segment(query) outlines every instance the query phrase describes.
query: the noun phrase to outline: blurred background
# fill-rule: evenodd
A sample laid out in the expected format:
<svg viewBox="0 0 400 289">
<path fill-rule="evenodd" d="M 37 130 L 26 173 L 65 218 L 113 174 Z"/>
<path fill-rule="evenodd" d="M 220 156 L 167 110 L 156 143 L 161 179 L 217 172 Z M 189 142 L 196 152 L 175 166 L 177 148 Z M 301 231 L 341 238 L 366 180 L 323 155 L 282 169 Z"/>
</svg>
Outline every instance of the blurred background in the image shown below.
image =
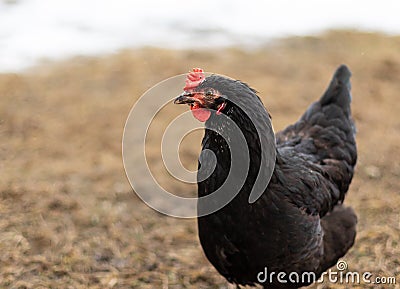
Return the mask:
<svg viewBox="0 0 400 289">
<path fill-rule="evenodd" d="M 276 132 L 296 121 L 308 106 L 323 93 L 335 68 L 343 62 L 353 71 L 353 112 L 358 131 L 359 162 L 345 203 L 354 207 L 359 217 L 358 233 L 355 245 L 344 258 L 352 271 L 370 271 L 376 276 L 397 276 L 397 285 L 358 284 L 355 288 L 400 288 L 400 213 L 400 119 L 399 115 L 400 67 L 400 4 L 396 1 L 316 1 L 230 1 L 150 0 L 143 2 L 121 0 L 99 1 L 1 0 L 0 8 L 0 288 L 229 288 L 227 283 L 206 260 L 198 242 L 196 220 L 181 220 L 161 215 L 149 208 L 136 197 L 126 179 L 121 158 L 121 142 L 125 121 L 132 106 L 144 92 L 160 81 L 197 67 L 245 81 L 260 92 L 260 96 L 272 115 Z M 145 145 L 150 167 L 164 188 L 179 195 L 196 195 L 196 186 L 180 183 L 168 174 L 162 164 L 159 138 L 173 115 L 183 112 L 187 108 L 170 106 L 152 126 L 151 136 Z M 202 132 L 196 131 L 185 138 L 179 149 L 183 166 L 196 170 Z M 321 284 L 310 288 L 345 288 L 347 285 Z"/>
<path fill-rule="evenodd" d="M 136 1 L 122 0 L 53 1 L 49 0 L 1 0 L 0 5 L 0 71 L 19 70 L 28 67 L 39 60 L 63 58 L 79 55 L 96 55 L 115 52 L 124 48 L 151 46 L 167 48 L 200 48 L 207 49 L 219 47 L 238 46 L 249 48 L 257 47 L 274 39 L 290 36 L 315 34 L 331 28 L 352 29 L 384 32 L 390 34 L 400 34 L 400 20 L 397 13 L 400 7 L 399 2 L 394 0 L 372 1 L 318 0 L 292 1 L 288 0 L 270 1 L 255 0 L 248 3 L 236 0 L 221 0 L 217 2 L 210 0 L 203 0 L 199 2 L 184 0 L 174 0 L 166 2 L 161 0 L 148 0 L 139 5 Z"/>
</svg>

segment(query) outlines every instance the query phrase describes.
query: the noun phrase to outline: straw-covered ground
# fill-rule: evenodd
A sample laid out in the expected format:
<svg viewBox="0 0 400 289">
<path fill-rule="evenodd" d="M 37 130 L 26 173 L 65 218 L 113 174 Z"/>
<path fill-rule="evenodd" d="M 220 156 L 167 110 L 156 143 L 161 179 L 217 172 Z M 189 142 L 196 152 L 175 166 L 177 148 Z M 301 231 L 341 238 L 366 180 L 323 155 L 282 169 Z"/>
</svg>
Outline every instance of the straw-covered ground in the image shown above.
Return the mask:
<svg viewBox="0 0 400 289">
<path fill-rule="evenodd" d="M 350 271 L 372 272 L 374 276 L 395 276 L 398 285 L 386 285 L 381 288 L 400 288 L 400 156 L 400 37 L 344 31 L 335 31 L 320 36 L 283 39 L 253 50 L 223 49 L 173 51 L 149 48 L 122 51 L 114 55 L 98 58 L 79 58 L 43 65 L 20 74 L 0 74 L 0 288 L 228 288 L 228 284 L 206 260 L 198 241 L 195 219 L 185 220 L 164 216 L 147 207 L 132 191 L 125 176 L 121 154 L 121 140 L 125 121 L 132 105 L 148 88 L 167 77 L 186 72 L 194 66 L 246 81 L 257 89 L 273 117 L 274 128 L 278 130 L 295 121 L 311 102 L 321 95 L 337 65 L 345 62 L 353 71 L 353 112 L 358 130 L 357 138 L 359 157 L 356 173 L 345 203 L 354 207 L 359 216 L 358 233 L 355 245 L 344 258 Z M 195 169 L 200 145 L 201 132 L 186 137 L 181 147 L 181 157 L 188 168 Z M 173 192 L 195 192 L 195 187 L 182 184 L 160 171 L 159 180 Z M 160 162 L 158 154 L 160 143 L 152 140 L 147 147 L 150 165 L 156 167 Z M 318 288 L 345 288 L 349 286 L 325 283 Z M 359 288 L 380 288 L 376 285 L 359 284 Z M 183 112 L 187 107 L 173 107 L 176 112 Z"/>
</svg>

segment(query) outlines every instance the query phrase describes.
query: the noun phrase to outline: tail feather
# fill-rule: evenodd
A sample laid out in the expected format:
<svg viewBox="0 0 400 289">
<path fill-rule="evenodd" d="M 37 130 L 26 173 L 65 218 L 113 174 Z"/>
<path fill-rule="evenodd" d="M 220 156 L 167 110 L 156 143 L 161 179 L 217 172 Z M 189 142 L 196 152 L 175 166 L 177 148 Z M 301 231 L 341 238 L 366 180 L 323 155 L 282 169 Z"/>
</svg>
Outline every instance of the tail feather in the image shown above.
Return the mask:
<svg viewBox="0 0 400 289">
<path fill-rule="evenodd" d="M 341 65 L 335 72 L 329 85 L 319 101 L 314 102 L 305 112 L 298 122 L 288 127 L 284 130 L 276 134 L 277 143 L 284 145 L 295 145 L 303 139 L 298 136 L 310 137 L 310 133 L 319 129 L 312 129 L 313 126 L 317 126 L 321 128 L 336 127 L 345 132 L 352 134 L 356 131 L 351 116 L 351 110 L 350 105 L 352 97 L 351 96 L 351 83 L 350 81 L 351 73 L 346 65 Z M 318 138 L 319 132 L 317 132 L 316 137 Z"/>
<path fill-rule="evenodd" d="M 315 102 L 308 108 L 299 121 L 276 134 L 276 138 L 278 146 L 293 146 L 299 152 L 316 156 L 319 156 L 317 162 L 324 159 L 337 160 L 346 160 L 350 165 L 354 166 L 356 159 L 356 152 L 354 135 L 355 133 L 355 127 L 351 115 L 351 110 L 350 106 L 351 100 L 351 85 L 350 81 L 351 73 L 346 65 L 342 65 L 336 70 L 328 87 L 320 100 Z M 314 141 L 314 146 L 309 145 L 310 138 Z"/>
<path fill-rule="evenodd" d="M 344 110 L 349 114 L 350 112 L 351 92 L 350 94 L 351 88 L 351 83 L 350 81 L 351 73 L 346 65 L 341 65 L 334 74 L 329 86 L 321 98 L 320 101 L 321 106 L 325 106 L 334 103 Z"/>
</svg>

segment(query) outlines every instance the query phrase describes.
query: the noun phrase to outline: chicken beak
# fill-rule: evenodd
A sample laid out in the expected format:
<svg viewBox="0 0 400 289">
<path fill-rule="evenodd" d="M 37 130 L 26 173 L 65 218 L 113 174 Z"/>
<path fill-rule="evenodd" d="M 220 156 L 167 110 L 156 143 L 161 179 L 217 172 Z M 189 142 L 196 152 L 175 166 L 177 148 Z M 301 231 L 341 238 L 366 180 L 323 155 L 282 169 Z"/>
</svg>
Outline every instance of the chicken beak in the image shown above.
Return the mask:
<svg viewBox="0 0 400 289">
<path fill-rule="evenodd" d="M 185 92 L 180 95 L 174 100 L 174 104 L 188 104 L 193 103 L 197 100 L 193 97 L 193 94 L 189 92 Z"/>
</svg>

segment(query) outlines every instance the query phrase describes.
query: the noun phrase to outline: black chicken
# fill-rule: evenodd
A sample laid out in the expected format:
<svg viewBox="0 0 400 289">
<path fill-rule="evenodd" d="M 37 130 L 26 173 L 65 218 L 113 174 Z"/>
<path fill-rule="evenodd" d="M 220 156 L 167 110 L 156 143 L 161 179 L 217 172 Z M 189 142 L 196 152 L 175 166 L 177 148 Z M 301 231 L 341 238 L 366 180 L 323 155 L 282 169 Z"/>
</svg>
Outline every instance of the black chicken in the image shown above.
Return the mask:
<svg viewBox="0 0 400 289">
<path fill-rule="evenodd" d="M 198 218 L 199 238 L 207 258 L 228 281 L 240 285 L 254 285 L 259 282 L 266 288 L 296 288 L 310 284 L 344 255 L 354 243 L 357 219 L 353 209 L 341 205 L 352 179 L 357 157 L 355 138 L 355 128 L 351 117 L 350 72 L 343 64 L 337 69 L 328 88 L 320 100 L 312 104 L 298 122 L 273 136 L 270 116 L 255 91 L 245 83 L 217 75 L 205 76 L 199 68 L 188 74 L 184 93 L 174 101 L 179 104 L 189 104 L 194 116 L 205 123 L 205 133 L 202 143 L 202 150 L 212 150 L 216 157 L 217 163 L 214 169 L 211 154 L 202 154 L 199 163 L 199 172 L 211 169 L 211 175 L 205 179 L 199 175 L 198 190 L 199 197 L 210 195 L 224 184 L 231 168 L 230 133 L 231 125 L 222 114 L 230 118 L 241 130 L 246 140 L 250 155 L 248 172 L 244 184 L 237 185 L 238 193 L 231 202 L 218 211 Z M 269 181 L 268 170 L 262 170 L 263 147 L 263 142 L 267 142 L 266 148 L 274 152 L 274 168 Z M 250 195 L 259 173 L 267 179 L 267 186 L 256 202 L 249 202 Z M 199 201 L 197 210 L 204 211 L 210 203 Z M 316 275 L 301 274 L 309 271 Z M 234 183 L 229 189 L 236 188 Z M 220 134 L 223 130 L 225 137 Z"/>
</svg>

